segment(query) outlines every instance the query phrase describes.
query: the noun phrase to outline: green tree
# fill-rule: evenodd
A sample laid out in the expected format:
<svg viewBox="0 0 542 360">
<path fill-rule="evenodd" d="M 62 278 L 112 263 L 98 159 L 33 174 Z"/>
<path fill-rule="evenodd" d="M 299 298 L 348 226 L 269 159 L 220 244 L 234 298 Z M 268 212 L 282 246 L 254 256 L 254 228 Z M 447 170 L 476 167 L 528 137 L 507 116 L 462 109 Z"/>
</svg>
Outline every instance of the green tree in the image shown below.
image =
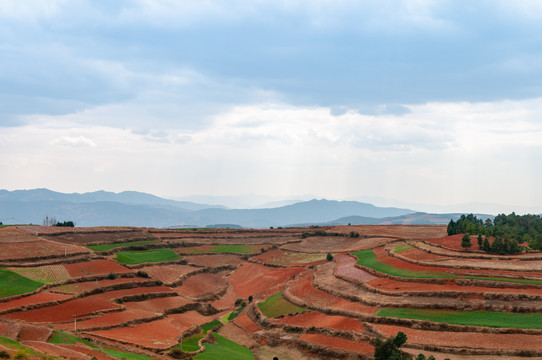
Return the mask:
<svg viewBox="0 0 542 360">
<path fill-rule="evenodd" d="M 471 244 L 470 236 L 466 234 L 465 234 L 462 239 L 461 246 L 462 247 L 466 250 L 471 247 L 472 247 L 472 242 Z"/>
<path fill-rule="evenodd" d="M 477 238 L 478 245 L 480 250 L 482 250 L 483 246 L 483 241 L 482 236 L 480 233 Z"/>
<path fill-rule="evenodd" d="M 483 250 L 486 252 L 490 252 L 491 248 L 491 246 L 489 242 L 488 237 L 486 236 L 483 242 Z"/>
<path fill-rule="evenodd" d="M 333 259 L 333 255 L 331 253 L 327 253 L 326 258 L 328 261 L 332 261 Z"/>
<path fill-rule="evenodd" d="M 401 354 L 400 347 L 405 344 L 407 340 L 407 336 L 402 332 L 398 332 L 396 336 L 388 338 L 385 342 L 380 339 L 376 339 L 374 344 L 375 346 L 375 351 L 374 356 L 375 360 L 404 360 L 412 358 L 408 355 Z"/>
</svg>

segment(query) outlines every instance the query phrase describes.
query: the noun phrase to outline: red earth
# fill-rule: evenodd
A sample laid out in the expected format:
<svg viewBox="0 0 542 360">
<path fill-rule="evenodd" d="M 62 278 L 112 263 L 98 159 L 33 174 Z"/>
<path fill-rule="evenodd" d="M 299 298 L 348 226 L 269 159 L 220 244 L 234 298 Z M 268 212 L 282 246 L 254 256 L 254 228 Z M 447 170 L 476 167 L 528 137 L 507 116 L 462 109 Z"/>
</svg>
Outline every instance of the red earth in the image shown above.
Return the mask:
<svg viewBox="0 0 542 360">
<path fill-rule="evenodd" d="M 185 280 L 181 286 L 173 288 L 180 296 L 195 297 L 199 297 L 208 294 L 214 293 L 227 286 L 225 277 L 230 271 L 224 271 L 215 274 L 211 273 L 202 273 L 191 276 Z"/>
<path fill-rule="evenodd" d="M 115 262 L 108 260 L 92 260 L 92 261 L 70 264 L 66 264 L 65 267 L 69 274 L 74 278 L 78 277 L 98 275 L 106 275 L 110 273 L 122 273 L 133 272 L 133 270 L 127 268 Z"/>
<path fill-rule="evenodd" d="M 373 324 L 373 326 L 385 336 L 388 337 L 395 336 L 399 330 L 407 334 L 408 343 L 417 344 L 428 344 L 441 346 L 468 347 L 478 349 L 487 349 L 504 350 L 511 349 L 534 350 L 542 350 L 542 335 L 510 334 L 475 333 L 461 332 L 433 331 L 420 330 L 397 326 Z"/>
<path fill-rule="evenodd" d="M 0 303 L 0 312 L 3 311 L 20 307 L 25 306 L 32 305 L 54 301 L 64 300 L 71 297 L 71 295 L 59 294 L 54 294 L 50 292 L 46 291 L 41 292 L 33 295 L 23 297 L 7 302 Z"/>
<path fill-rule="evenodd" d="M 316 344 L 349 351 L 355 352 L 368 355 L 369 354 L 374 354 L 374 347 L 368 343 L 350 340 L 318 334 L 305 334 L 300 337 L 300 339 L 308 342 Z"/>
<path fill-rule="evenodd" d="M 232 254 L 206 254 L 204 255 L 188 255 L 183 257 L 188 263 L 208 267 L 216 267 L 226 265 L 239 265 L 246 262 L 238 255 Z"/>
<path fill-rule="evenodd" d="M 254 333 L 262 329 L 255 323 L 243 312 L 242 314 L 237 317 L 234 321 L 234 323 L 250 333 Z"/>
<path fill-rule="evenodd" d="M 295 275 L 299 274 L 302 270 L 301 268 L 271 268 L 258 264 L 249 263 L 241 265 L 233 274 L 228 277 L 228 281 L 233 287 L 238 296 L 242 298 L 247 298 L 248 296 L 259 297 L 267 297 L 276 293 L 283 288 L 284 284 Z"/>
<path fill-rule="evenodd" d="M 77 320 L 77 330 L 83 330 L 113 326 L 120 326 L 125 323 L 131 321 L 155 317 L 156 314 L 141 310 L 133 309 L 128 309 L 124 311 L 108 312 L 98 316 L 85 319 Z M 70 331 L 74 330 L 74 323 L 70 322 L 71 323 L 53 324 L 54 328 L 60 330 L 66 330 Z"/>
<path fill-rule="evenodd" d="M 289 316 L 282 318 L 275 318 L 271 321 L 278 323 L 306 327 L 314 326 L 349 331 L 358 332 L 362 333 L 365 329 L 360 321 L 355 319 L 342 316 L 335 316 L 327 315 L 317 312 L 312 311 L 293 316 Z"/>
<path fill-rule="evenodd" d="M 350 255 L 337 255 L 335 258 L 337 265 L 335 269 L 335 273 L 336 275 L 352 279 L 356 281 L 363 282 L 368 282 L 377 278 L 377 277 L 355 266 L 358 259 Z"/>
<path fill-rule="evenodd" d="M 342 298 L 334 296 L 326 292 L 315 289 L 312 285 L 312 276 L 314 271 L 307 271 L 300 275 L 294 280 L 288 283 L 287 288 L 292 295 L 300 299 L 306 303 L 308 307 L 313 307 L 333 310 L 334 309 L 343 310 L 356 313 L 365 314 L 375 314 L 378 309 L 374 307 L 366 306 L 360 303 L 348 301 Z"/>
<path fill-rule="evenodd" d="M 121 305 L 112 302 L 113 299 L 125 296 L 132 295 L 149 293 L 168 292 L 172 291 L 169 287 L 157 286 L 155 287 L 146 287 L 112 291 L 108 292 L 75 299 L 57 305 L 14 313 L 10 313 L 3 316 L 7 318 L 23 320 L 30 322 L 41 323 L 53 323 L 70 322 L 74 320 L 74 316 L 84 316 L 99 311 L 103 311 L 117 309 L 122 309 Z"/>
<path fill-rule="evenodd" d="M 175 264 L 173 265 L 166 265 L 148 266 L 138 269 L 147 273 L 150 277 L 154 279 L 159 280 L 167 284 L 171 284 L 177 280 L 182 276 L 199 269 L 191 266 Z"/>
</svg>

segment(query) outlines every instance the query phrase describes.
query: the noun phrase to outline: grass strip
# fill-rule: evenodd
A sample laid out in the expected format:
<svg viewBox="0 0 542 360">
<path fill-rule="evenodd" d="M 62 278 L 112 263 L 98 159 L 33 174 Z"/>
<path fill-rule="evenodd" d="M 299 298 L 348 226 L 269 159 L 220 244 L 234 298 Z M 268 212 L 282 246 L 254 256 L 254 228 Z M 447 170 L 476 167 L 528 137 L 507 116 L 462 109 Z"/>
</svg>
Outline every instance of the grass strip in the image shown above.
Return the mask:
<svg viewBox="0 0 542 360">
<path fill-rule="evenodd" d="M 35 290 L 45 284 L 38 281 L 32 280 L 13 272 L 8 270 L 0 269 L 0 298 L 27 293 Z"/>
<path fill-rule="evenodd" d="M 398 253 L 402 251 L 406 250 L 413 247 L 411 246 L 413 245 L 401 245 L 403 246 L 398 246 L 393 249 L 394 254 L 395 253 Z"/>
<path fill-rule="evenodd" d="M 439 310 L 425 309 L 390 308 L 382 308 L 375 314 L 378 316 L 398 318 L 424 320 L 435 322 L 459 325 L 481 326 L 485 327 L 504 328 L 537 329 L 542 329 L 542 313 L 512 313 L 502 312 L 472 311 L 468 312 L 464 311 Z"/>
<path fill-rule="evenodd" d="M 123 247 L 135 246 L 140 245 L 146 245 L 151 244 L 160 243 L 160 241 L 154 240 L 148 240 L 146 241 L 138 241 L 122 243 L 108 244 L 104 244 L 98 245 L 86 246 L 90 249 L 94 251 L 108 251 L 112 249 Z"/>
<path fill-rule="evenodd" d="M 262 303 L 258 303 L 257 305 L 264 315 L 269 318 L 275 317 L 281 315 L 299 312 L 304 311 L 310 311 L 309 309 L 303 308 L 295 305 L 291 303 L 284 299 L 282 295 L 282 291 L 277 292 L 279 293 L 273 295 L 268 298 Z"/>
<path fill-rule="evenodd" d="M 12 349 L 17 351 L 14 358 L 17 359 L 17 354 L 21 354 L 19 358 L 25 359 L 31 356 L 38 356 L 42 359 L 56 359 L 57 357 L 50 356 L 37 351 L 29 347 L 25 346 L 14 340 L 9 338 L 4 337 L 0 337 L 0 345 L 6 348 Z M 25 354 L 28 357 L 24 357 Z"/>
<path fill-rule="evenodd" d="M 194 356 L 194 359 L 201 360 L 214 360 L 218 359 L 225 360 L 251 360 L 255 359 L 253 352 L 249 349 L 228 339 L 218 334 L 214 333 L 211 335 L 213 335 L 218 342 L 214 344 L 208 343 L 205 344 L 205 351 Z"/>
<path fill-rule="evenodd" d="M 120 263 L 127 264 L 134 264 L 147 263 L 160 262 L 180 260 L 181 256 L 174 251 L 170 249 L 159 249 L 155 250 L 135 251 L 125 251 L 117 252 L 114 260 Z"/>
<path fill-rule="evenodd" d="M 49 341 L 49 343 L 56 344 L 74 344 L 79 343 L 87 346 L 93 349 L 104 353 L 111 356 L 119 359 L 134 360 L 151 360 L 152 358 L 146 355 L 137 354 L 99 347 L 93 344 L 89 341 L 76 336 L 70 333 L 65 332 L 61 331 L 55 331 L 52 338 Z"/>
<path fill-rule="evenodd" d="M 184 339 L 183 339 L 182 343 L 174 347 L 180 349 L 184 352 L 191 352 L 196 351 L 200 349 L 198 342 L 210 331 L 222 323 L 218 320 L 214 320 L 201 326 L 202 328 L 202 332 Z M 181 347 L 182 344 L 182 349 Z"/>
<path fill-rule="evenodd" d="M 539 285 L 542 285 L 542 280 L 521 279 L 475 276 L 459 276 L 443 272 L 431 271 L 421 271 L 402 269 L 376 260 L 376 256 L 372 250 L 369 249 L 351 253 L 358 258 L 357 264 L 367 267 L 385 274 L 399 277 L 412 278 L 440 278 L 463 279 L 469 279 L 489 281 L 494 281 L 515 283 Z"/>
</svg>

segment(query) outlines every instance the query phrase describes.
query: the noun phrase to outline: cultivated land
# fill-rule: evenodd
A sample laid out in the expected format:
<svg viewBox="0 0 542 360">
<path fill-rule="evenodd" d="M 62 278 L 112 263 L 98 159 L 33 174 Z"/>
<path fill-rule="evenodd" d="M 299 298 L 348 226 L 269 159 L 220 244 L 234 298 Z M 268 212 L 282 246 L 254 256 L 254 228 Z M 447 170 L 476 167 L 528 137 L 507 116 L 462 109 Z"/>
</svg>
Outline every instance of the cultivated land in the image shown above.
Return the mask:
<svg viewBox="0 0 542 360">
<path fill-rule="evenodd" d="M 495 255 L 460 248 L 461 235 L 446 236 L 446 226 L 350 226 L 256 230 L 208 229 L 171 230 L 116 227 L 90 228 L 60 228 L 33 226 L 0 227 L 0 349 L 10 354 L 23 353 L 34 359 L 44 359 L 46 355 L 71 359 L 172 359 L 171 354 L 181 352 L 186 358 L 205 359 L 285 359 L 336 358 L 371 359 L 374 353 L 373 340 L 404 332 L 408 339 L 403 349 L 410 354 L 433 354 L 438 359 L 501 359 L 542 358 L 542 253 Z"/>
</svg>

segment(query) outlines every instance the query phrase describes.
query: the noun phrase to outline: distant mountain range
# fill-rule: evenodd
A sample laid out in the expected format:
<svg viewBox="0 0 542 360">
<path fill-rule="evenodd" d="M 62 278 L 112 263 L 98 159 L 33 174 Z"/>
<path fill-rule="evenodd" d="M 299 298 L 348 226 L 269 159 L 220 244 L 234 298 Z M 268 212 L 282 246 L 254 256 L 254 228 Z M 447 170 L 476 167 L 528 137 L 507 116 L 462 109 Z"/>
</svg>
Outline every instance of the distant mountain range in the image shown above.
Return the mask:
<svg viewBox="0 0 542 360">
<path fill-rule="evenodd" d="M 46 189 L 8 191 L 0 189 L 0 220 L 5 224 L 41 224 L 46 216 L 54 217 L 59 221 L 74 221 L 77 226 L 112 226 L 117 225 L 151 227 L 202 227 L 219 224 L 227 224 L 258 228 L 299 225 L 393 224 L 447 224 L 451 218 L 457 219 L 461 214 L 427 214 L 404 208 L 386 207 L 378 207 L 367 203 L 352 201 L 316 200 L 303 201 L 288 205 L 270 208 L 252 209 L 229 209 L 222 205 L 201 204 L 189 201 L 178 201 L 161 198 L 150 194 L 131 191 L 116 193 L 103 191 L 69 194 L 56 192 Z"/>
</svg>

